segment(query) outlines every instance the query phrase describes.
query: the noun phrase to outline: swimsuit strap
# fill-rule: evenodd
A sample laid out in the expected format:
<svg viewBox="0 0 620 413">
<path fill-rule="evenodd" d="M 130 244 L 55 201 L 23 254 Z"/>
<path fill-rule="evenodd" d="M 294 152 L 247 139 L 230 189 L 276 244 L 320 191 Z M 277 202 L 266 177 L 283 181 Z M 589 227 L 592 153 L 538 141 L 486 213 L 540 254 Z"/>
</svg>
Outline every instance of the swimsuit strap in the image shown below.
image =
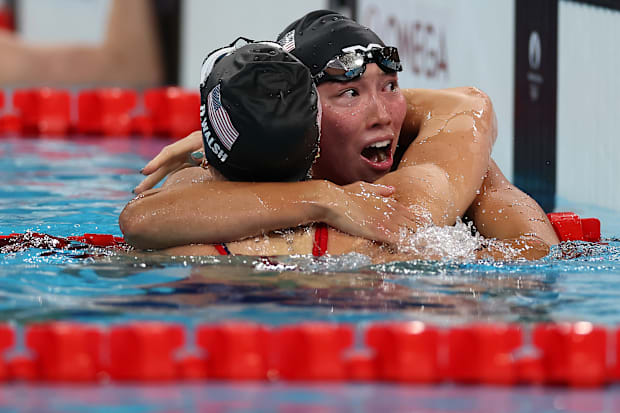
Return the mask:
<svg viewBox="0 0 620 413">
<path fill-rule="evenodd" d="M 317 223 L 315 231 L 315 236 L 313 244 L 312 255 L 318 257 L 325 255 L 327 253 L 328 233 L 328 226 L 324 223 Z"/>
<path fill-rule="evenodd" d="M 214 246 L 220 255 L 232 255 L 225 243 L 220 243 L 222 244 L 215 244 Z"/>
</svg>

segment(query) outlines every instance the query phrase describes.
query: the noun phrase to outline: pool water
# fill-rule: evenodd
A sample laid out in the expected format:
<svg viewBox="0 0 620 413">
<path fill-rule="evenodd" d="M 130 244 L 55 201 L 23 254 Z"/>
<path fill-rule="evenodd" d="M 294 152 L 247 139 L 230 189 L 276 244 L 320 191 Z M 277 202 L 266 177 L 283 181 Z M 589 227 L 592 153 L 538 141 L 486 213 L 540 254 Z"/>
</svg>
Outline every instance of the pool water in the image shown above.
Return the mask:
<svg viewBox="0 0 620 413">
<path fill-rule="evenodd" d="M 364 256 L 354 254 L 317 260 L 310 257 L 282 257 L 272 263 L 251 257 L 169 257 L 158 254 L 127 254 L 99 248 L 56 250 L 28 249 L 21 252 L 3 254 L 0 266 L 0 318 L 21 323 L 45 319 L 64 319 L 106 322 L 116 322 L 128 319 L 155 319 L 193 324 L 224 319 L 247 319 L 273 325 L 310 320 L 323 320 L 359 323 L 388 319 L 414 319 L 449 325 L 479 320 L 522 322 L 585 320 L 608 325 L 620 324 L 620 243 L 604 230 L 607 223 L 602 221 L 604 241 L 600 244 L 570 243 L 555 250 L 549 257 L 537 262 L 398 262 L 372 266 Z M 132 196 L 131 190 L 140 180 L 139 170 L 166 142 L 157 139 L 73 138 L 69 140 L 33 139 L 5 139 L 0 142 L 0 235 L 31 231 L 63 236 L 97 233 L 121 235 L 116 218 Z"/>
<path fill-rule="evenodd" d="M 563 209 L 601 218 L 603 239 L 599 244 L 575 242 L 556 247 L 548 257 L 536 262 L 417 261 L 370 265 L 366 257 L 355 254 L 338 257 L 279 257 L 271 261 L 255 257 L 171 257 L 153 253 L 125 253 L 102 248 L 31 249 L 0 254 L 0 321 L 8 321 L 18 326 L 41 320 L 69 320 L 109 324 L 133 320 L 160 320 L 181 323 L 190 328 L 202 323 L 236 319 L 249 320 L 271 325 L 320 320 L 352 323 L 361 327 L 376 320 L 420 320 L 446 327 L 476 321 L 533 323 L 547 321 L 588 321 L 614 327 L 620 322 L 620 225 L 613 212 L 559 201 Z M 69 139 L 0 139 L 0 235 L 32 231 L 63 237 L 88 233 L 121 235 L 117 221 L 119 213 L 132 196 L 131 191 L 141 180 L 138 170 L 168 142 L 159 139 L 131 138 L 73 137 Z M 351 394 L 364 389 L 362 400 L 371 400 L 373 394 L 398 394 L 398 387 L 358 387 L 350 391 L 315 390 L 324 396 L 352 402 Z M 556 411 L 554 395 L 541 393 L 552 400 L 544 408 L 527 410 L 505 407 L 505 411 Z M 270 392 L 298 400 L 307 388 L 294 390 L 298 396 L 282 395 L 277 388 L 256 390 L 264 396 Z M 458 388 L 428 390 L 431 398 L 460 393 Z M 617 405 L 612 392 L 599 392 L 600 403 Z M 446 404 L 425 411 L 458 411 Z M 479 399 L 464 411 L 477 411 Z M 373 411 L 360 409 L 348 403 L 350 411 Z M 42 400 L 47 389 L 39 389 Z"/>
</svg>

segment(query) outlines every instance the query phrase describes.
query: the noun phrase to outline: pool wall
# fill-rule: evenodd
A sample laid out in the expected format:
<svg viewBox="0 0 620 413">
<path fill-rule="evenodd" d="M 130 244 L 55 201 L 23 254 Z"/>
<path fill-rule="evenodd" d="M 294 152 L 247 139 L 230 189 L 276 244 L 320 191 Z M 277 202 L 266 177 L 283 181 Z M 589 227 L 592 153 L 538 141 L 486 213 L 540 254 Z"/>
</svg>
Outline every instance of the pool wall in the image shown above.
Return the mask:
<svg viewBox="0 0 620 413">
<path fill-rule="evenodd" d="M 620 174 L 617 167 L 620 150 L 617 138 L 620 83 L 616 74 L 620 72 L 620 59 L 617 50 L 620 23 L 620 6 L 617 2 L 601 0 L 574 1 L 566 0 L 539 1 L 535 0 L 502 1 L 480 0 L 466 2 L 411 0 L 397 0 L 386 4 L 378 0 L 358 0 L 355 4 L 359 21 L 374 29 L 389 43 L 397 45 L 405 66 L 399 82 L 405 87 L 439 88 L 472 85 L 479 87 L 491 96 L 498 117 L 499 135 L 492 155 L 508 178 L 535 198 L 548 211 L 554 211 L 558 198 L 562 207 L 567 204 L 591 204 L 617 212 L 620 202 L 620 193 L 614 190 Z"/>
</svg>

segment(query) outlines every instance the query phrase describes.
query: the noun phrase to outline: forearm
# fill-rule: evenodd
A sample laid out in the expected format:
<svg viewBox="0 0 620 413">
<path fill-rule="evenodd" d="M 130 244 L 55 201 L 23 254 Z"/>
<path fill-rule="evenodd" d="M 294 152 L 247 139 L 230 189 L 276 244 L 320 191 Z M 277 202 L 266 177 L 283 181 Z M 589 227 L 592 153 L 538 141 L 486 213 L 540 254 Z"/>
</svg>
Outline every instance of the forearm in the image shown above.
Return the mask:
<svg viewBox="0 0 620 413">
<path fill-rule="evenodd" d="M 403 133 L 416 133 L 416 138 L 405 153 L 398 169 L 426 165 L 436 165 L 436 180 L 447 182 L 437 188 L 435 196 L 444 200 L 445 207 L 437 208 L 433 215 L 433 222 L 439 225 L 453 225 L 457 217 L 462 217 L 474 199 L 487 171 L 492 147 L 497 135 L 496 118 L 490 99 L 485 94 L 474 88 L 461 88 L 436 91 L 408 89 L 405 93 L 410 106 L 404 126 Z M 431 202 L 421 198 L 420 202 Z"/>
<path fill-rule="evenodd" d="M 156 29 L 149 0 L 135 0 L 129 1 L 115 0 L 112 4 L 105 37 L 101 44 L 91 45 L 77 43 L 61 45 L 41 45 L 24 42 L 16 36 L 0 35 L 0 53 L 6 61 L 0 67 L 0 83 L 15 85 L 37 83 L 49 85 L 99 84 L 125 86 L 146 86 L 159 83 L 164 78 Z"/>
<path fill-rule="evenodd" d="M 392 186 L 396 189 L 392 197 L 409 210 L 410 216 L 418 228 L 431 224 L 444 226 L 449 219 L 448 217 L 454 209 L 452 200 L 444 195 L 449 191 L 450 183 L 448 178 L 442 169 L 436 165 L 428 163 L 419 165 L 404 167 L 381 178 L 376 183 Z"/>
<path fill-rule="evenodd" d="M 299 226 L 310 222 L 322 220 L 326 212 L 326 203 L 322 200 L 320 195 L 326 184 L 324 181 L 309 181 L 298 183 L 244 183 L 218 182 L 200 183 L 161 190 L 154 190 L 137 197 L 126 206 L 119 218 L 119 224 L 128 242 L 138 248 L 151 248 L 156 249 L 194 243 L 209 243 L 226 242 L 264 233 L 277 229 Z"/>
<path fill-rule="evenodd" d="M 495 163 L 491 160 L 489 172 L 480 189 L 480 193 L 476 198 L 469 209 L 467 214 L 473 221 L 480 234 L 487 238 L 495 238 L 500 240 L 515 239 L 527 236 L 532 236 L 540 239 L 549 245 L 554 245 L 560 243 L 545 213 L 536 201 L 508 181 L 501 172 Z"/>
</svg>

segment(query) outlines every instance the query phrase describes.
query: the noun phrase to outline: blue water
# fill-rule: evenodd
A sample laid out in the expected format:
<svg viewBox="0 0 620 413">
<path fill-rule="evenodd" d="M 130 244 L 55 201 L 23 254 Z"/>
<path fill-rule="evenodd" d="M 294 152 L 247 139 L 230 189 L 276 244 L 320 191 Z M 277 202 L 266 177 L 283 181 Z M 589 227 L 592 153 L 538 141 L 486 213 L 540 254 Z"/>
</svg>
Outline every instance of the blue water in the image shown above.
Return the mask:
<svg viewBox="0 0 620 413">
<path fill-rule="evenodd" d="M 18 326 L 41 320 L 72 320 L 107 324 L 133 320 L 161 320 L 182 323 L 188 326 L 228 319 L 241 319 L 276 325 L 312 320 L 348 322 L 361 326 L 380 319 L 421 320 L 444 326 L 456 325 L 474 321 L 507 321 L 527 324 L 544 321 L 585 320 L 609 326 L 620 324 L 620 241 L 620 223 L 612 212 L 559 200 L 562 209 L 601 218 L 604 243 L 567 243 L 543 260 L 531 263 L 402 262 L 371 266 L 363 256 L 353 255 L 319 260 L 307 257 L 279 259 L 281 266 L 269 265 L 253 257 L 211 257 L 173 258 L 157 254 L 123 253 L 97 248 L 57 250 L 33 249 L 0 255 L 0 318 Z M 120 235 L 117 216 L 132 196 L 130 190 L 141 181 L 138 170 L 167 142 L 155 139 L 96 138 L 58 140 L 0 138 L 0 235 L 31 231 L 63 236 L 102 233 Z M 245 411 L 246 399 L 235 400 L 234 394 L 254 395 L 256 411 L 271 411 L 270 397 L 312 410 L 308 396 L 324 407 L 346 405 L 349 411 L 374 411 L 359 400 L 391 401 L 395 410 L 406 411 L 412 395 L 394 386 L 348 386 L 317 388 L 260 385 L 242 387 L 211 385 L 205 394 L 218 394 L 224 398 L 222 411 Z M 519 403 L 503 405 L 503 411 L 582 411 L 560 406 L 577 393 L 547 390 L 536 393 L 529 390 L 510 396 L 499 391 L 466 393 L 455 387 L 414 390 L 421 398 L 417 406 L 425 411 L 480 411 L 489 397 L 531 399 L 528 409 Z M 202 402 L 195 397 L 199 392 L 192 386 L 169 390 L 174 397 L 158 404 L 140 399 L 142 392 L 150 395 L 148 385 L 135 391 L 106 388 L 89 389 L 96 400 L 113 391 L 119 401 L 107 407 L 117 411 L 165 411 L 186 409 L 176 398 L 186 393 L 189 412 Z M 58 408 L 48 405 L 49 410 L 70 411 L 75 401 L 71 388 L 56 387 L 56 395 L 65 395 Z M 0 389 L 4 401 L 33 391 L 29 385 L 12 385 Z M 584 394 L 607 406 L 619 404 L 612 390 Z M 38 386 L 37 394 L 24 409 L 38 412 L 37 400 L 44 400 L 49 389 Z M 460 410 L 449 403 L 452 396 L 461 402 Z M 129 391 L 133 396 L 120 396 Z"/>
</svg>

